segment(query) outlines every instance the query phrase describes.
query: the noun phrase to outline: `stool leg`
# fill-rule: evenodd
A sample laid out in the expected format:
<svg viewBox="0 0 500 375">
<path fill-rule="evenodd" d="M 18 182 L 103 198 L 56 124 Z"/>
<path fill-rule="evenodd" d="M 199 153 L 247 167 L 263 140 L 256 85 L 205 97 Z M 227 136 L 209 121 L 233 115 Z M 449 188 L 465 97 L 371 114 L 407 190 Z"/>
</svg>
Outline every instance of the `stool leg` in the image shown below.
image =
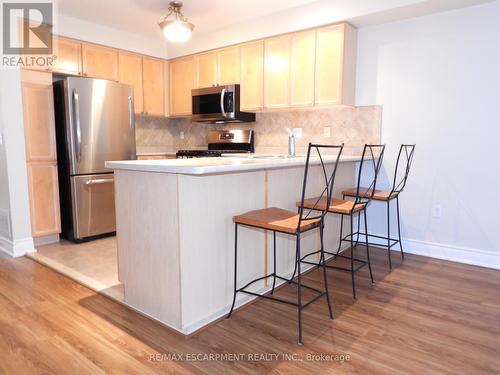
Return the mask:
<svg viewBox="0 0 500 375">
<path fill-rule="evenodd" d="M 329 312 L 330 319 L 334 319 L 334 318 L 331 306 L 328 288 L 327 278 L 324 253 L 324 241 L 323 237 L 324 233 L 324 224 L 323 222 L 320 226 L 320 231 L 321 253 L 321 266 L 323 267 L 323 271 L 324 285 L 326 296 Z"/>
<path fill-rule="evenodd" d="M 402 245 L 401 235 L 400 222 L 400 215 L 399 204 L 399 200 L 398 196 L 396 196 L 397 214 L 398 232 L 399 242 L 401 253 L 402 258 L 404 261 L 404 253 Z"/>
<path fill-rule="evenodd" d="M 351 253 L 351 272 L 352 286 L 353 298 L 356 299 L 355 282 L 354 261 L 354 252 L 353 231 L 353 215 L 351 212 L 350 217 L 350 223 L 351 233 L 350 237 Z"/>
<path fill-rule="evenodd" d="M 341 213 L 340 219 L 341 223 L 340 228 L 340 236 L 339 243 L 337 251 L 337 255 L 339 254 L 341 247 L 343 240 L 342 242 L 343 236 L 343 219 L 344 215 L 342 214 Z"/>
<path fill-rule="evenodd" d="M 368 240 L 368 235 L 367 218 L 366 207 L 363 211 L 364 215 L 365 232 L 366 234 L 365 239 L 365 243 L 366 249 L 367 259 L 369 270 L 371 281 L 372 285 L 374 282 L 372 272 L 371 264 L 370 259 L 369 249 Z M 361 216 L 361 211 L 360 214 Z"/>
<path fill-rule="evenodd" d="M 298 290 L 297 295 L 298 301 L 297 299 L 298 322 L 298 344 L 303 346 L 302 333 L 302 314 L 301 291 L 301 264 L 300 258 L 301 260 L 300 249 L 300 233 L 298 233 L 296 237 L 296 255 L 297 271 L 298 269 L 297 276 L 297 282 Z"/>
<path fill-rule="evenodd" d="M 324 228 L 325 226 L 323 221 L 320 226 L 320 240 L 321 246 L 320 257 L 317 268 L 318 267 L 319 268 L 323 266 L 325 259 L 324 253 L 323 238 Z"/>
<path fill-rule="evenodd" d="M 272 295 L 274 292 L 276 280 L 276 233 L 277 232 L 273 231 L 273 240 L 274 244 L 273 248 L 274 252 L 273 263 L 273 281 L 271 293 Z"/>
<path fill-rule="evenodd" d="M 235 223 L 235 243 L 234 264 L 234 289 L 233 300 L 231 308 L 229 314 L 227 315 L 227 319 L 229 319 L 233 311 L 235 304 L 236 297 L 237 291 L 237 241 L 238 225 L 239 224 Z"/>
<path fill-rule="evenodd" d="M 389 266 L 390 270 L 392 270 L 391 251 L 391 249 L 390 242 L 391 242 L 390 237 L 390 200 L 388 200 L 387 203 L 387 248 L 388 252 Z"/>
</svg>

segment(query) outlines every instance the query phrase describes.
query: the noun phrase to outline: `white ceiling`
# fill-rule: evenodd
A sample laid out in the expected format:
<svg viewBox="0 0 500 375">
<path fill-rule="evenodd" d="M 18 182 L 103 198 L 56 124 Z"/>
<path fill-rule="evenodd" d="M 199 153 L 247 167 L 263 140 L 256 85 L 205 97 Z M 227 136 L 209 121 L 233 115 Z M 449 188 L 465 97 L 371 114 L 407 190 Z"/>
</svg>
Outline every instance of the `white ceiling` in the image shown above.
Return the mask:
<svg viewBox="0 0 500 375">
<path fill-rule="evenodd" d="M 60 14 L 147 36 L 161 36 L 161 32 L 157 25 L 158 20 L 168 13 L 169 0 L 57 0 L 57 10 Z M 182 10 L 185 16 L 196 26 L 196 33 L 207 32 L 227 27 L 238 23 L 314 2 L 316 0 L 185 0 Z"/>
</svg>

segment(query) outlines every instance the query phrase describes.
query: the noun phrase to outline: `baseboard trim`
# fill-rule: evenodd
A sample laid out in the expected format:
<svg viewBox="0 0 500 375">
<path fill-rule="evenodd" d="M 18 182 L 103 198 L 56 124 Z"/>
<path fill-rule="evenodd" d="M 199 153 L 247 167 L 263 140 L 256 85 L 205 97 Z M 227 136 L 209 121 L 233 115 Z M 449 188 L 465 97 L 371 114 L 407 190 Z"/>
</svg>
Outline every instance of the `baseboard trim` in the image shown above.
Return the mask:
<svg viewBox="0 0 500 375">
<path fill-rule="evenodd" d="M 0 251 L 12 257 L 20 257 L 25 255 L 30 252 L 35 252 L 36 250 L 34 246 L 33 238 L 31 237 L 15 240 L 13 241 L 4 237 L 0 236 Z"/>
<path fill-rule="evenodd" d="M 498 253 L 486 250 L 470 248 L 424 241 L 413 239 L 403 238 L 402 240 L 404 252 L 434 258 L 446 260 L 494 269 L 500 269 L 500 251 Z M 398 245 L 394 245 L 393 250 L 399 250 Z M 383 236 L 383 234 L 371 233 L 372 234 Z M 385 247 L 382 243 L 380 246 Z"/>
</svg>

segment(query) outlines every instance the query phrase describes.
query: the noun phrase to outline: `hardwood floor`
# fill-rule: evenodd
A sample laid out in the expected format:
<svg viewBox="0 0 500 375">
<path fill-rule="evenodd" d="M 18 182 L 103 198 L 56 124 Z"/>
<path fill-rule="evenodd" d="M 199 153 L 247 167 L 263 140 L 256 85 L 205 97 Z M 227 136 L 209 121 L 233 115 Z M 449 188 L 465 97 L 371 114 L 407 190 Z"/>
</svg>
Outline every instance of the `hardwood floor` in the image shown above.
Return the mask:
<svg viewBox="0 0 500 375">
<path fill-rule="evenodd" d="M 328 271 L 330 289 L 334 305 L 335 321 L 328 320 L 326 303 L 322 301 L 310 306 L 303 314 L 305 346 L 296 346 L 296 312 L 288 306 L 262 300 L 237 310 L 230 320 L 222 320 L 188 339 L 118 304 L 27 258 L 13 259 L 0 257 L 0 374 L 52 373 L 61 374 L 147 374 L 162 373 L 253 374 L 258 373 L 309 374 L 375 373 L 380 374 L 500 374 L 500 271 L 432 259 L 408 254 L 404 263 L 400 265 L 398 253 L 393 253 L 394 270 L 388 273 L 386 253 L 376 248 L 371 253 L 376 284 L 370 287 L 366 268 L 357 273 L 358 301 L 352 301 L 349 273 Z M 311 285 L 321 285 L 321 274 L 316 269 L 303 278 Z M 276 293 L 281 296 L 294 296 L 295 288 L 287 285 Z M 223 360 L 211 360 L 202 356 L 234 355 Z M 343 361 L 325 355 L 345 356 Z M 245 359 L 235 360 L 235 355 L 245 355 Z"/>
</svg>

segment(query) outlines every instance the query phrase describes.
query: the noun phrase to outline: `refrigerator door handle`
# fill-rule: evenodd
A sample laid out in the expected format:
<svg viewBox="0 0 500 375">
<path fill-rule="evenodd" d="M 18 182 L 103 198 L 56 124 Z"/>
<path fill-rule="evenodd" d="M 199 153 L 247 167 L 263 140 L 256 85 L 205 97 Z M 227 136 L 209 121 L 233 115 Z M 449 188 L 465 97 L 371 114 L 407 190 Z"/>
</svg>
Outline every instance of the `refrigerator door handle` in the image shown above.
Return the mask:
<svg viewBox="0 0 500 375">
<path fill-rule="evenodd" d="M 110 183 L 114 183 L 114 179 L 92 179 L 94 180 L 89 180 L 85 182 L 85 185 L 105 184 Z"/>
<path fill-rule="evenodd" d="M 131 96 L 128 97 L 129 103 L 129 127 L 132 128 L 134 123 L 134 104 L 133 97 Z"/>
<path fill-rule="evenodd" d="M 81 157 L 81 130 L 80 121 L 79 100 L 79 96 L 75 89 L 73 90 L 74 112 L 74 116 L 76 127 L 76 139 L 77 143 L 76 148 L 76 153 L 77 161 L 79 161 Z"/>
</svg>

